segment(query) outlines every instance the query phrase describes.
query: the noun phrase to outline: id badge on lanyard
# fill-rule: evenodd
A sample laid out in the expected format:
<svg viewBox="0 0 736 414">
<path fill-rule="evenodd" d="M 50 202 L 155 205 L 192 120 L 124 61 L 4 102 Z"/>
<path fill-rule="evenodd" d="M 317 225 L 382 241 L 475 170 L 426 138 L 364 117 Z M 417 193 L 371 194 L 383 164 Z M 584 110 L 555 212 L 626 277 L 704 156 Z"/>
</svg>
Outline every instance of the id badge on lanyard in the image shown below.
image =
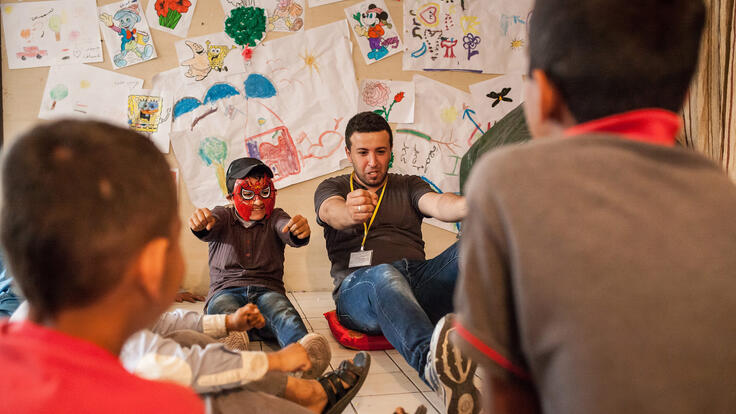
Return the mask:
<svg viewBox="0 0 736 414">
<path fill-rule="evenodd" d="M 364 250 L 364 248 L 368 232 L 376 216 L 386 189 L 388 176 L 386 178 L 379 199 L 370 221 L 369 224 L 363 223 L 364 227 L 364 236 L 362 241 L 360 251 L 350 253 L 348 268 L 362 267 L 371 265 L 372 255 L 373 250 Z M 350 179 L 350 186 L 351 192 L 354 191 L 354 186 L 353 182 L 354 172 Z"/>
</svg>

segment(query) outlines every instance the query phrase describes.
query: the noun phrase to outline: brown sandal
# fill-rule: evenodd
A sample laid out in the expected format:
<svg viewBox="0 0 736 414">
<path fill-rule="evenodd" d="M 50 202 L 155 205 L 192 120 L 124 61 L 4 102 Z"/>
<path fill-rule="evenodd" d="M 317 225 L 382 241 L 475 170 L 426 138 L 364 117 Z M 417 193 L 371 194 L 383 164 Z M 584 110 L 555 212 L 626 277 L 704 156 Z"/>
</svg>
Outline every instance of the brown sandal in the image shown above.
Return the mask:
<svg viewBox="0 0 736 414">
<path fill-rule="evenodd" d="M 325 374 L 317 379 L 325 391 L 328 401 L 326 406 L 322 412 L 324 414 L 339 414 L 344 410 L 357 393 L 363 384 L 368 374 L 371 358 L 367 352 L 361 351 L 355 355 L 352 361 L 346 360 L 342 362 L 336 370 Z M 343 382 L 347 384 L 347 388 L 343 384 Z"/>
</svg>

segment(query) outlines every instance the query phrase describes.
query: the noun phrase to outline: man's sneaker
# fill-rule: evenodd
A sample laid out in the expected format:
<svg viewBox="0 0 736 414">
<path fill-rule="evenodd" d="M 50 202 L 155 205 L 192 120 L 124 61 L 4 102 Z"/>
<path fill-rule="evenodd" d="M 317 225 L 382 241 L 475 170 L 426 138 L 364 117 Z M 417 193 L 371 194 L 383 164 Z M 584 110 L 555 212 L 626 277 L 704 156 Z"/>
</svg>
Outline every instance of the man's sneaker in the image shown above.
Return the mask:
<svg viewBox="0 0 736 414">
<path fill-rule="evenodd" d="M 473 382 L 477 366 L 475 362 L 463 355 L 460 351 L 450 340 L 450 333 L 453 329 L 454 314 L 448 314 L 439 321 L 434 330 L 431 340 L 430 347 L 425 368 L 425 378 L 429 384 L 435 391 L 445 406 L 447 414 L 476 414 L 480 412 L 480 406 L 479 393 Z"/>
<path fill-rule="evenodd" d="M 329 365 L 331 358 L 331 350 L 328 341 L 323 335 L 315 333 L 309 333 L 303 337 L 298 341 L 305 349 L 312 366 L 312 368 L 302 373 L 302 378 L 307 379 L 314 379 L 319 377 Z"/>
<path fill-rule="evenodd" d="M 225 347 L 231 350 L 238 351 L 248 351 L 248 347 L 249 343 L 248 333 L 244 331 L 231 331 L 227 336 L 219 339 L 218 342 L 224 343 Z"/>
</svg>

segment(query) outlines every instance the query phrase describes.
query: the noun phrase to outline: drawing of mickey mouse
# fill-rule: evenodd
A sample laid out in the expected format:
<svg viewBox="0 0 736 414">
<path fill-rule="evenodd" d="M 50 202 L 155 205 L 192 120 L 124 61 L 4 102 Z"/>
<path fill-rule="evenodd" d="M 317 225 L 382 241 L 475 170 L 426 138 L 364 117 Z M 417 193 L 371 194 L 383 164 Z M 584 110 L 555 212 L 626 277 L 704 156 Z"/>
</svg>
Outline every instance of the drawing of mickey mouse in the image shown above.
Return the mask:
<svg viewBox="0 0 736 414">
<path fill-rule="evenodd" d="M 367 55 L 369 59 L 379 60 L 389 53 L 386 47 L 382 44 L 383 36 L 385 33 L 384 26 L 390 29 L 392 25 L 388 20 L 388 13 L 375 5 L 371 3 L 368 7 L 367 11 L 363 13 L 358 12 L 353 17 L 360 24 L 355 26 L 355 32 L 361 36 L 367 37 L 371 50 Z"/>
</svg>

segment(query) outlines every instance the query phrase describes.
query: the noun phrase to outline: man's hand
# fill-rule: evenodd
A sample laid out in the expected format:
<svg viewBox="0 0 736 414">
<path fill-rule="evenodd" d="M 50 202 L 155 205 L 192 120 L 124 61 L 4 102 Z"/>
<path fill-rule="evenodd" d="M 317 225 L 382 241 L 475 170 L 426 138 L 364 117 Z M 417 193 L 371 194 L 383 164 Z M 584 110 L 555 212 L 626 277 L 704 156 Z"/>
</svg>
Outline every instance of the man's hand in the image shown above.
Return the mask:
<svg viewBox="0 0 736 414">
<path fill-rule="evenodd" d="M 306 351 L 302 345 L 298 343 L 293 343 L 278 351 L 267 354 L 269 362 L 269 371 L 294 372 L 301 371 L 305 371 L 311 368 L 311 364 Z"/>
<path fill-rule="evenodd" d="M 283 233 L 290 231 L 293 235 L 299 239 L 304 239 L 310 236 L 311 233 L 308 222 L 306 218 L 300 215 L 295 215 L 297 216 L 292 217 L 282 230 Z"/>
<path fill-rule="evenodd" d="M 189 225 L 190 229 L 194 231 L 211 230 L 217 220 L 213 215 L 212 217 L 210 210 L 206 208 L 199 208 L 194 211 L 189 220 Z"/>
<path fill-rule="evenodd" d="M 227 331 L 246 331 L 255 328 L 263 328 L 265 325 L 265 319 L 255 304 L 249 303 L 230 314 L 226 315 L 226 325 Z"/>
<path fill-rule="evenodd" d="M 369 221 L 372 215 L 378 200 L 377 194 L 366 190 L 359 189 L 348 193 L 345 202 L 348 213 L 353 221 L 357 224 Z"/>
<path fill-rule="evenodd" d="M 184 291 L 182 292 L 178 292 L 175 297 L 175 301 L 178 302 L 182 302 L 186 301 L 187 302 L 194 303 L 198 301 L 204 301 L 206 297 L 199 295 L 195 295 L 189 292 Z"/>
</svg>

